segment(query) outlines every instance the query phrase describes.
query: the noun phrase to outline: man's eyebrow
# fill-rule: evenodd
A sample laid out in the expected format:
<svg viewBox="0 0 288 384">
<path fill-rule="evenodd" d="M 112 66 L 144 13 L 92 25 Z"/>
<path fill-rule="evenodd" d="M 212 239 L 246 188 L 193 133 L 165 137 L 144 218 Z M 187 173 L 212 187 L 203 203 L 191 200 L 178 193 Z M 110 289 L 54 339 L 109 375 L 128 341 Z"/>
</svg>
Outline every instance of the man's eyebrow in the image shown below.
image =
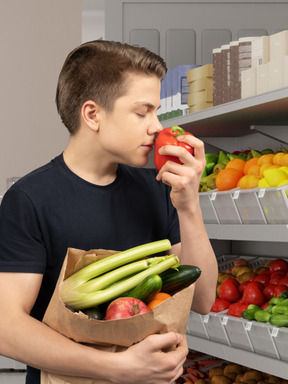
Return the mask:
<svg viewBox="0 0 288 384">
<path fill-rule="evenodd" d="M 152 104 L 148 102 L 137 102 L 135 103 L 138 107 L 138 105 L 141 106 L 145 106 L 150 109 L 157 109 L 157 111 L 160 107 L 161 106 L 156 107 Z"/>
</svg>

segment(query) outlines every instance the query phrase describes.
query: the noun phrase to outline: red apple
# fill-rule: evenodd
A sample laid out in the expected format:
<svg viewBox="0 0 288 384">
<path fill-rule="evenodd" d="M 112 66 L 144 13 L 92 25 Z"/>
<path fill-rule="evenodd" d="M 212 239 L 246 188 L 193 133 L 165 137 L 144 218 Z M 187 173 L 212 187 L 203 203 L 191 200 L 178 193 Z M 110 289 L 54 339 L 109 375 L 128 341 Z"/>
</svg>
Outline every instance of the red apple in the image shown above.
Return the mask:
<svg viewBox="0 0 288 384">
<path fill-rule="evenodd" d="M 151 311 L 145 303 L 138 299 L 130 297 L 120 297 L 111 302 L 108 307 L 106 311 L 105 320 L 119 319 L 128 318 L 133 316 Z"/>
</svg>

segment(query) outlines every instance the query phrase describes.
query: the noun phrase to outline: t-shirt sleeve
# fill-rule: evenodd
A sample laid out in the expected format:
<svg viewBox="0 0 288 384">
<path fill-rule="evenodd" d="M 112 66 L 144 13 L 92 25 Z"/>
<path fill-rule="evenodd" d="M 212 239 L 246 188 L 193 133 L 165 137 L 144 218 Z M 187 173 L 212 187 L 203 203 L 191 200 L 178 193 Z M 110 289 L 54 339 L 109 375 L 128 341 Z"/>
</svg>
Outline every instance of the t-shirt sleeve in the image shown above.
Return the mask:
<svg viewBox="0 0 288 384">
<path fill-rule="evenodd" d="M 25 193 L 15 186 L 8 190 L 4 196 L 0 208 L 0 271 L 13 272 L 44 273 L 46 262 L 46 251 L 43 243 L 36 212 L 30 200 Z"/>
</svg>

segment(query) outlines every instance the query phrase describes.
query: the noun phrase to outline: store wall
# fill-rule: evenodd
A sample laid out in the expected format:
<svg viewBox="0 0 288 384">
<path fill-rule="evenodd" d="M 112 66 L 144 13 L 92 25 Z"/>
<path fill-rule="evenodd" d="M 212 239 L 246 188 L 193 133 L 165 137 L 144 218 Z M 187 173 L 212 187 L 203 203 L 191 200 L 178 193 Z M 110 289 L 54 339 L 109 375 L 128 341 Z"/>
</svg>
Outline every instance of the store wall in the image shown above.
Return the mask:
<svg viewBox="0 0 288 384">
<path fill-rule="evenodd" d="M 212 49 L 228 43 L 241 37 L 270 35 L 287 28 L 288 1 L 284 0 L 275 1 L 271 0 L 214 0 L 184 0 L 180 1 L 170 0 L 151 0 L 147 3 L 140 0 L 105 0 L 106 9 L 105 18 L 105 32 L 106 38 L 144 46 L 163 57 L 169 69 L 182 64 L 196 64 L 200 65 L 212 63 Z"/>
<path fill-rule="evenodd" d="M 47 1 L 39 0 L 11 0 L 0 2 L 0 114 L 1 118 L 0 135 L 0 192 L 6 189 L 6 178 L 14 176 L 22 176 L 31 170 L 49 161 L 63 150 L 68 141 L 68 133 L 58 117 L 55 104 L 55 93 L 58 74 L 66 56 L 72 48 L 81 43 L 82 23 L 82 0 L 51 0 Z"/>
</svg>

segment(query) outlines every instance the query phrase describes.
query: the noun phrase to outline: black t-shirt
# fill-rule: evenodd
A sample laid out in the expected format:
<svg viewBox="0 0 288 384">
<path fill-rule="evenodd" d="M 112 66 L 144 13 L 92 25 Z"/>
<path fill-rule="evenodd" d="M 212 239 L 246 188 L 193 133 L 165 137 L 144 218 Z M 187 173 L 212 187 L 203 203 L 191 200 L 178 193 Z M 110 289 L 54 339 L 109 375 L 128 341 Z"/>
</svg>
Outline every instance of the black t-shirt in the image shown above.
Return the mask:
<svg viewBox="0 0 288 384">
<path fill-rule="evenodd" d="M 53 293 L 68 247 L 85 250 L 101 248 L 120 251 L 149 242 L 168 238 L 173 245 L 181 241 L 177 213 L 170 200 L 170 188 L 156 180 L 157 170 L 119 165 L 115 181 L 106 186 L 98 186 L 84 180 L 71 172 L 60 155 L 47 164 L 23 177 L 8 190 L 4 196 L 0 208 L 0 271 L 38 273 L 44 274 L 42 285 L 31 315 L 41 321 Z M 40 384 L 40 378 L 32 378 L 29 371 L 27 383 Z"/>
</svg>

